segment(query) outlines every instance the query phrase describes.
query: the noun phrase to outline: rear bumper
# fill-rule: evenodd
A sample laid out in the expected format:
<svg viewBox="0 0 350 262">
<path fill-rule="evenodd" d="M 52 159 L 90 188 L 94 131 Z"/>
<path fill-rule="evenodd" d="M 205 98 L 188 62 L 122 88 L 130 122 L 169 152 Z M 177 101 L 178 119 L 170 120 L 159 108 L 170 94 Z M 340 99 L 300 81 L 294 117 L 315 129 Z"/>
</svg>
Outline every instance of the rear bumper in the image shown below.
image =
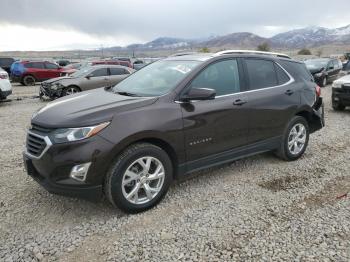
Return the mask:
<svg viewBox="0 0 350 262">
<path fill-rule="evenodd" d="M 324 107 L 323 98 L 321 97 L 319 97 L 315 103 L 313 107 L 313 112 L 311 116 L 311 118 L 309 122 L 310 124 L 310 132 L 312 133 L 321 129 L 325 126 Z"/>
<path fill-rule="evenodd" d="M 337 103 L 346 106 L 350 106 L 350 89 L 334 89 L 333 87 L 332 92 L 332 102 L 333 104 Z"/>
</svg>

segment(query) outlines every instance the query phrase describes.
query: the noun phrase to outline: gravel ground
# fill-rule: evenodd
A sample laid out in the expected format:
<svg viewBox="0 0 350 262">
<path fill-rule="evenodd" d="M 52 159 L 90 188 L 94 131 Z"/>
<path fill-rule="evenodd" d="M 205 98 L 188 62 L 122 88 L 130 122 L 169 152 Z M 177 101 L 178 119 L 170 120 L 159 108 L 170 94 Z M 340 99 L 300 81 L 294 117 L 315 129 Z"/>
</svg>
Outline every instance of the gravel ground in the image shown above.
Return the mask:
<svg viewBox="0 0 350 262">
<path fill-rule="evenodd" d="M 173 185 L 165 199 L 155 208 L 139 215 L 127 215 L 113 208 L 105 201 L 95 203 L 49 194 L 25 174 L 21 154 L 24 145 L 26 128 L 29 123 L 31 114 L 45 104 L 36 98 L 38 87 L 27 87 L 15 86 L 12 101 L 0 104 L 0 164 L 1 168 L 0 199 L 0 261 L 140 261 L 172 261 L 176 260 L 197 261 L 272 261 L 350 261 L 350 141 L 349 137 L 350 123 L 350 111 L 334 112 L 330 107 L 330 86 L 323 89 L 326 106 L 326 128 L 312 135 L 309 146 L 304 156 L 297 162 L 283 162 L 269 153 L 244 159 L 199 173 L 192 179 Z"/>
</svg>

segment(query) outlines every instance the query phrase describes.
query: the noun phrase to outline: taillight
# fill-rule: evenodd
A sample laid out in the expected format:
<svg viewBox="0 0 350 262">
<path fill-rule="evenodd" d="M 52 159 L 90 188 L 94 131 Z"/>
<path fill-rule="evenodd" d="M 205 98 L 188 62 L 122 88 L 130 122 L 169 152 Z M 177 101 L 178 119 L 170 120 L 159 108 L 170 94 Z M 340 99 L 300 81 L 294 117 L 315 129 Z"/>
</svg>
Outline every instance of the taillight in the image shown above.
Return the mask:
<svg viewBox="0 0 350 262">
<path fill-rule="evenodd" d="M 322 96 L 321 95 L 321 90 L 320 86 L 316 85 L 315 88 L 317 98 L 318 97 Z"/>
</svg>

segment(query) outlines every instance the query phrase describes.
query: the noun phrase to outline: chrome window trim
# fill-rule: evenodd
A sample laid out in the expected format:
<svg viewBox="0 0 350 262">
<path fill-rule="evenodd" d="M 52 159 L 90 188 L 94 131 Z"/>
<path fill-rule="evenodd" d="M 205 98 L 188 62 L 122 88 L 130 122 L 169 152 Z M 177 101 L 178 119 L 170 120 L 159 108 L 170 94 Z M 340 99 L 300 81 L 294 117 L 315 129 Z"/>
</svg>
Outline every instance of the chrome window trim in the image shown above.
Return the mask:
<svg viewBox="0 0 350 262">
<path fill-rule="evenodd" d="M 250 90 L 234 93 L 219 96 L 215 96 L 214 100 L 218 98 L 227 97 L 231 96 L 238 95 L 255 92 L 258 91 L 268 90 L 281 87 L 286 86 L 294 82 L 295 82 L 295 80 L 288 71 L 283 68 L 280 64 L 274 61 L 272 62 L 278 65 L 288 76 L 289 77 L 289 81 L 285 83 L 280 85 L 263 88 L 258 89 Z M 187 103 L 177 100 L 175 100 L 175 103 L 180 104 Z M 196 101 L 190 101 L 193 102 L 201 102 L 198 100 L 194 100 Z M 206 101 L 208 101 L 207 99 Z"/>
<path fill-rule="evenodd" d="M 27 135 L 27 137 L 29 133 L 30 134 L 39 138 L 43 139 L 45 141 L 46 145 L 46 146 L 42 152 L 39 156 L 35 156 L 28 152 L 27 147 L 27 142 L 26 145 L 25 150 L 25 154 L 29 157 L 36 160 L 40 159 L 47 151 L 52 145 L 52 143 L 48 136 L 42 136 L 32 132 L 28 130 Z"/>
</svg>

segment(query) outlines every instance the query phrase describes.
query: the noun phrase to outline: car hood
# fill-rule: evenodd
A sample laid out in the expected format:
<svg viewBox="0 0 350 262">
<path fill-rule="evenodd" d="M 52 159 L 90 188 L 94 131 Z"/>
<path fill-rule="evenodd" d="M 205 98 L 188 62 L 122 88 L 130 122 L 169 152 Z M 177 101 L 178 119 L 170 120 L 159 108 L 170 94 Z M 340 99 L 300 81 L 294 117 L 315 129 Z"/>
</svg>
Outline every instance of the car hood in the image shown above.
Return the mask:
<svg viewBox="0 0 350 262">
<path fill-rule="evenodd" d="M 312 67 L 308 67 L 308 68 L 312 75 L 313 74 L 314 74 L 322 72 L 324 69 L 323 67 L 319 68 Z"/>
<path fill-rule="evenodd" d="M 114 115 L 125 111 L 149 105 L 155 102 L 158 98 L 150 97 L 134 97 L 119 95 L 111 92 L 102 88 L 73 95 L 58 99 L 53 102 L 49 103 L 34 114 L 32 118 L 32 124 L 34 124 L 50 128 L 79 127 L 88 126 L 101 123 L 112 119 Z"/>
<path fill-rule="evenodd" d="M 334 83 L 346 84 L 350 84 L 350 75 L 345 75 L 347 76 L 344 76 L 334 81 Z"/>
<path fill-rule="evenodd" d="M 45 84 L 51 84 L 55 82 L 60 81 L 68 80 L 68 79 L 70 80 L 75 79 L 75 78 L 67 76 L 62 76 L 64 77 L 59 77 L 50 79 L 43 82 Z"/>
</svg>

